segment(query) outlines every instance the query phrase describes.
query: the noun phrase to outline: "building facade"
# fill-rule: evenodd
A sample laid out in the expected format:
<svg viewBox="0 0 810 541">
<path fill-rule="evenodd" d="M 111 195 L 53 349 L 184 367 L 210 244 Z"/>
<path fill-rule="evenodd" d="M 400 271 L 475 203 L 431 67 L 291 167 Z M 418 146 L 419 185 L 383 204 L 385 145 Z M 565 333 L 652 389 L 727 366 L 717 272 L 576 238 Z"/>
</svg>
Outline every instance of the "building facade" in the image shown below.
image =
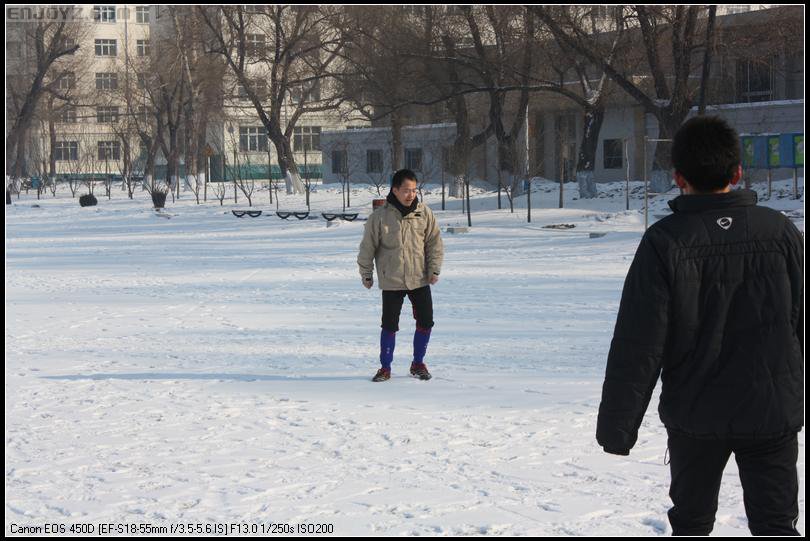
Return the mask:
<svg viewBox="0 0 810 541">
<path fill-rule="evenodd" d="M 120 178 L 124 170 L 137 177 L 144 176 L 147 150 L 139 131 L 155 136 L 154 101 L 160 99 L 159 87 L 169 84 L 154 76 L 157 69 L 173 72 L 164 75 L 169 79 L 183 69 L 183 62 L 167 63 L 160 50 L 162 40 L 176 38 L 169 6 L 143 5 L 78 5 L 70 28 L 80 48 L 74 53 L 57 61 L 50 77 L 57 78 L 56 87 L 63 99 L 44 104 L 28 136 L 27 176 L 36 176 Z M 280 177 L 276 151 L 268 138 L 257 111 L 231 73 L 222 67 L 216 104 L 205 111 L 207 125 L 204 144 L 209 162 L 205 167 L 211 181 L 230 180 L 237 176 L 259 180 Z M 304 114 L 296 118 L 296 126 L 290 138 L 295 160 L 302 174 L 314 179 L 321 176 L 321 131 L 344 126 L 345 111 L 337 109 Z M 291 91 L 282 110 L 280 127 L 283 132 L 294 115 L 296 102 L 302 98 L 318 99 L 321 88 L 307 88 L 305 97 Z M 159 145 L 154 160 L 155 178 L 168 180 L 168 159 L 163 145 Z M 181 178 L 194 173 L 186 168 L 185 133 L 178 134 L 179 172 Z M 7 49 L 24 64 L 26 58 L 24 41 L 7 38 Z M 260 48 L 270 39 L 258 30 L 248 37 L 250 46 Z M 7 59 L 7 70 L 14 71 L 14 61 Z M 256 69 L 256 79 L 261 83 L 261 70 Z M 49 162 L 52 154 L 55 163 L 52 171 Z"/>
<path fill-rule="evenodd" d="M 803 133 L 804 105 L 803 39 L 786 31 L 776 32 L 771 29 L 785 27 L 785 20 L 803 25 L 803 7 L 783 6 L 752 10 L 750 6 L 725 6 L 718 10 L 717 29 L 719 42 L 711 63 L 707 113 L 724 117 L 743 135 Z M 519 154 L 526 156 L 516 169 L 528 172 L 528 176 L 567 181 L 576 181 L 576 163 L 585 128 L 582 108 L 559 94 L 531 93 L 527 117 L 527 127 L 517 145 Z M 659 130 L 656 118 L 619 88 L 609 82 L 606 91 L 604 116 L 596 149 L 593 174 L 597 182 L 650 179 Z M 491 136 L 483 146 L 473 150 L 470 174 L 472 180 L 497 185 L 497 141 Z M 405 108 L 409 115 L 405 125 L 439 124 L 450 121 L 451 115 L 437 107 Z M 330 145 L 342 144 L 350 151 L 346 162 L 362 164 L 366 158 L 367 146 L 362 137 L 349 131 L 343 133 L 344 143 L 332 140 L 339 134 L 330 134 Z M 472 94 L 468 99 L 473 134 L 482 131 L 488 121 L 486 96 Z M 446 130 L 447 140 L 420 145 L 417 137 L 413 151 L 429 152 L 431 146 L 452 147 L 454 133 Z M 507 97 L 505 105 L 505 125 L 517 114 L 515 93 Z M 747 178 L 757 181 L 766 178 L 767 171 L 752 169 L 746 171 Z M 577 92 L 580 85 L 578 81 L 565 82 L 567 88 Z M 788 177 L 793 171 L 785 169 L 770 173 Z M 325 181 L 337 181 L 338 176 L 326 174 Z M 642 72 L 636 78 L 643 81 L 647 76 Z M 697 115 L 695 106 L 687 116 Z M 389 129 L 381 133 L 390 140 Z M 331 159 L 325 151 L 324 163 Z M 362 174 L 355 177 L 364 182 Z"/>
</svg>

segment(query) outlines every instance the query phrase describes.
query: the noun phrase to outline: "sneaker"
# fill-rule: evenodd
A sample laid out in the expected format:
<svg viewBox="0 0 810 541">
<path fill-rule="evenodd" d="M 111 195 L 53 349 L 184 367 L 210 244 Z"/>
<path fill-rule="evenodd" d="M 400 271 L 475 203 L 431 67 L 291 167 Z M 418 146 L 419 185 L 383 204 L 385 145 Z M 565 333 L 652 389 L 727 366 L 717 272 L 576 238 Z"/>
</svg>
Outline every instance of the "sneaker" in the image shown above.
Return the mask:
<svg viewBox="0 0 810 541">
<path fill-rule="evenodd" d="M 390 369 L 381 368 L 372 379 L 373 382 L 380 382 L 389 380 L 391 373 Z"/>
<path fill-rule="evenodd" d="M 430 380 L 432 377 L 424 363 L 412 363 L 410 370 L 411 375 L 420 379 L 421 380 Z"/>
</svg>

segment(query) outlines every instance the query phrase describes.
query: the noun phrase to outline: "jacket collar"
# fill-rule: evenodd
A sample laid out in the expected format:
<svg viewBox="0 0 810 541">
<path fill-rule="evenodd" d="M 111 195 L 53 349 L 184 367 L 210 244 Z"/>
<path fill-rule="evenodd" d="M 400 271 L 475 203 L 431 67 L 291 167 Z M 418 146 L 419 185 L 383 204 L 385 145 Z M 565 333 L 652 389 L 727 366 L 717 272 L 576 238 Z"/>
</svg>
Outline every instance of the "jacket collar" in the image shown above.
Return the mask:
<svg viewBox="0 0 810 541">
<path fill-rule="evenodd" d="M 757 201 L 757 196 L 756 192 L 746 189 L 741 189 L 723 193 L 715 194 L 683 195 L 679 196 L 667 203 L 674 212 L 700 212 L 710 210 L 716 210 L 737 207 L 743 207 L 756 205 Z"/>
<path fill-rule="evenodd" d="M 402 205 L 393 193 L 390 191 L 386 199 L 388 203 L 397 209 L 401 213 L 403 218 L 417 209 L 419 201 L 416 197 L 410 207 L 406 207 Z"/>
</svg>

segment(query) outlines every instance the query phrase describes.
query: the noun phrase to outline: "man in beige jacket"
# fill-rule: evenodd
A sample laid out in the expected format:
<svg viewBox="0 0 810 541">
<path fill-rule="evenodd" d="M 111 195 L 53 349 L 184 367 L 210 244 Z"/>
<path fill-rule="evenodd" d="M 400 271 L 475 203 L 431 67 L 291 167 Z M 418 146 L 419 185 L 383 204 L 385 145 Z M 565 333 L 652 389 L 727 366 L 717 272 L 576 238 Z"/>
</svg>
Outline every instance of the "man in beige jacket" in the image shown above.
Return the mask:
<svg viewBox="0 0 810 541">
<path fill-rule="evenodd" d="M 414 357 L 410 371 L 411 375 L 422 380 L 429 380 L 431 376 L 423 362 L 433 325 L 433 310 L 430 286 L 438 283 L 443 257 L 443 246 L 439 229 L 432 211 L 417 199 L 417 177 L 412 171 L 404 169 L 394 173 L 391 190 L 385 204 L 374 211 L 366 224 L 357 260 L 363 285 L 369 289 L 373 286 L 373 271 L 376 263 L 379 286 L 383 293 L 383 310 L 381 338 L 380 368 L 372 381 L 378 382 L 390 379 L 391 367 L 400 314 L 405 295 L 410 299 L 417 325 L 414 337 Z"/>
</svg>

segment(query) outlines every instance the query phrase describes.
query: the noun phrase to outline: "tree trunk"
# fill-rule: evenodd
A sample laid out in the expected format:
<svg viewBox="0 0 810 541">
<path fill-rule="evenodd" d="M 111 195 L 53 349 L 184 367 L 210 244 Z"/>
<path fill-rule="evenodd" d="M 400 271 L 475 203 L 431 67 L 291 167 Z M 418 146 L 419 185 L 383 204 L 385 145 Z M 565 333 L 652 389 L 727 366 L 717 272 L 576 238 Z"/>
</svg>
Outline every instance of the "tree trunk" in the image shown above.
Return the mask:
<svg viewBox="0 0 810 541">
<path fill-rule="evenodd" d="M 399 111 L 394 111 L 391 116 L 392 149 L 391 161 L 393 170 L 398 172 L 402 167 L 402 159 L 403 153 L 402 144 L 402 119 Z"/>
<path fill-rule="evenodd" d="M 40 65 L 39 70 L 36 75 L 18 116 L 15 120 L 6 140 L 6 149 L 7 159 L 6 172 L 10 171 L 19 178 L 24 168 L 24 164 L 19 162 L 21 156 L 24 161 L 24 151 L 27 132 L 34 116 L 37 102 L 41 96 L 45 72 Z"/>
<path fill-rule="evenodd" d="M 303 186 L 297 166 L 292 158 L 293 152 L 289 141 L 279 130 L 275 130 L 271 135 L 271 139 L 277 151 L 277 159 L 281 172 L 282 177 L 285 178 L 286 190 L 288 195 L 304 192 Z"/>
<path fill-rule="evenodd" d="M 659 128 L 657 139 L 664 139 L 669 141 L 657 141 L 652 164 L 652 170 L 650 180 L 650 188 L 653 193 L 666 193 L 672 188 L 671 140 L 675 133 L 681 125 L 688 113 L 688 109 L 678 111 L 678 110 L 667 109 L 662 113 L 658 119 Z"/>
<path fill-rule="evenodd" d="M 467 165 L 470 159 L 469 140 L 462 136 L 457 136 L 452 150 L 453 154 L 451 157 L 451 169 L 453 172 L 453 181 L 450 187 L 450 196 L 457 198 L 464 198 L 465 194 L 465 183 L 468 176 L 467 172 L 468 168 Z"/>
<path fill-rule="evenodd" d="M 28 176 L 28 167 L 25 152 L 25 144 L 18 144 L 21 142 L 27 140 L 27 130 L 20 134 L 20 137 L 16 150 L 16 159 L 14 163 L 13 177 L 18 179 L 23 178 Z M 19 189 L 18 191 L 18 198 L 19 196 Z"/>
<path fill-rule="evenodd" d="M 126 186 L 129 199 L 133 199 L 134 189 L 131 180 L 131 146 L 127 137 L 123 137 L 122 145 L 123 155 L 123 180 Z"/>
<path fill-rule="evenodd" d="M 50 145 L 49 152 L 49 176 L 51 182 L 56 183 L 56 165 L 55 150 L 57 138 L 55 123 L 51 117 L 48 123 Z M 55 187 L 53 193 L 55 197 Z"/>
<path fill-rule="evenodd" d="M 709 10 L 704 54 L 699 97 L 698 115 L 704 115 L 706 106 L 706 95 L 709 78 L 712 54 L 714 43 L 714 31 L 717 7 L 716 5 L 710 5 Z"/>
<path fill-rule="evenodd" d="M 144 168 L 144 181 L 148 187 L 150 195 L 154 192 L 155 188 L 155 183 L 154 179 L 155 171 L 155 154 L 150 152 L 147 158 Z"/>
<path fill-rule="evenodd" d="M 466 201 L 467 215 L 468 227 L 472 227 L 471 218 L 470 195 L 470 186 L 469 175 L 465 175 L 465 181 L 464 183 L 466 195 Z"/>
<path fill-rule="evenodd" d="M 497 208 L 500 210 L 502 207 L 501 197 L 503 184 L 502 179 L 502 170 L 499 165 L 497 168 L 497 182 L 498 186 L 497 191 Z"/>
</svg>

